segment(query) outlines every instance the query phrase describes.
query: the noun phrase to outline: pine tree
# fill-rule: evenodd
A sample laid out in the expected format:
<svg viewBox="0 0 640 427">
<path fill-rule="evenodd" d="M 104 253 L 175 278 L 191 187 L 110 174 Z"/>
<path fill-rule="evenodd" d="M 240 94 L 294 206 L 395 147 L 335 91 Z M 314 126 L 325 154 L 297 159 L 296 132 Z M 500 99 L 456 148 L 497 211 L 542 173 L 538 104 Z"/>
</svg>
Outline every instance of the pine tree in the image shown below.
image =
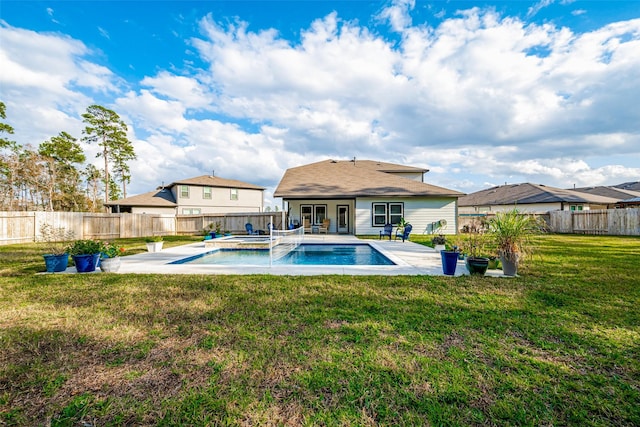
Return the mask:
<svg viewBox="0 0 640 427">
<path fill-rule="evenodd" d="M 104 163 L 103 179 L 105 196 L 105 203 L 111 200 L 110 195 L 110 183 L 112 179 L 109 170 L 109 165 L 113 164 L 117 165 L 118 169 L 122 170 L 127 161 L 132 160 L 136 158 L 132 144 L 127 137 L 126 133 L 127 129 L 126 125 L 115 112 L 99 105 L 92 105 L 87 108 L 87 112 L 82 115 L 84 121 L 87 125 L 83 131 L 84 136 L 83 140 L 90 143 L 95 142 L 103 149 L 98 153 L 98 157 L 103 157 Z"/>
</svg>

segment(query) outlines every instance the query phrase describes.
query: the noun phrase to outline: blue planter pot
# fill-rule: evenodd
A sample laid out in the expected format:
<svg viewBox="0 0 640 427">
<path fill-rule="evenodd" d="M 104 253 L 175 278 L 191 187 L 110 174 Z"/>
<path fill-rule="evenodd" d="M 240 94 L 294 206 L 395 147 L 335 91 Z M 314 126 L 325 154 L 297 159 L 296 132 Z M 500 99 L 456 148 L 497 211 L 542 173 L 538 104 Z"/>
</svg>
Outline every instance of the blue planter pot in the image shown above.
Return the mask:
<svg viewBox="0 0 640 427">
<path fill-rule="evenodd" d="M 57 255 L 49 254 L 43 255 L 45 262 L 47 272 L 62 272 L 67 269 L 69 256 L 66 252 L 65 254 Z"/>
<path fill-rule="evenodd" d="M 90 254 L 76 255 L 72 256 L 76 267 L 77 272 L 82 273 L 95 271 L 100 259 L 100 253 L 96 254 Z"/>
<path fill-rule="evenodd" d="M 442 251 L 440 252 L 442 263 L 443 273 L 446 275 L 455 275 L 457 265 L 458 257 L 458 252 L 452 251 Z"/>
</svg>

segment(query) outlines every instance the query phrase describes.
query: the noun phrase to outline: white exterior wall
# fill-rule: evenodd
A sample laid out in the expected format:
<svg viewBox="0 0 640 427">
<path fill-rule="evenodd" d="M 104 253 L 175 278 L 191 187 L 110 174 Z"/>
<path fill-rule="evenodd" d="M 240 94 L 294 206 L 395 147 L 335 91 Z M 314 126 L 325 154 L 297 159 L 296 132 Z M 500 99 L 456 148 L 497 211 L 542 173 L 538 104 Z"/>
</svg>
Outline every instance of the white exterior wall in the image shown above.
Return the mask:
<svg viewBox="0 0 640 427">
<path fill-rule="evenodd" d="M 423 173 L 419 172 L 385 172 L 387 173 L 407 179 L 408 179 L 419 182 L 424 182 L 423 177 Z"/>
<path fill-rule="evenodd" d="M 516 207 L 520 213 L 543 214 L 552 211 L 557 211 L 561 210 L 562 205 L 559 201 L 554 203 L 519 204 L 483 206 L 474 207 L 472 206 L 459 207 L 459 214 L 466 214 L 489 213 L 512 211 Z M 566 203 L 565 201 L 563 210 L 570 210 L 570 205 L 582 206 L 582 210 L 589 210 L 590 206 L 586 204 L 576 203 Z"/>
<path fill-rule="evenodd" d="M 223 213 L 246 212 L 263 212 L 263 191 L 259 190 L 238 188 L 238 200 L 231 200 L 231 188 L 215 187 L 210 187 L 212 191 L 212 199 L 203 199 L 204 186 L 189 186 L 189 198 L 182 198 L 180 192 L 180 185 L 176 185 L 171 189 L 177 201 L 178 207 L 178 214 L 182 214 L 184 209 L 200 209 L 201 213 Z"/>
<path fill-rule="evenodd" d="M 391 198 L 387 199 L 375 198 L 358 198 L 356 202 L 356 234 L 363 235 L 378 235 L 382 227 L 372 227 L 372 203 L 396 203 L 400 202 L 404 203 L 404 219 L 413 226 L 412 234 L 432 234 L 434 224 L 444 219 L 447 223 L 446 227 L 436 230 L 438 233 L 447 234 L 455 234 L 457 229 L 456 199 L 452 198 Z"/>
<path fill-rule="evenodd" d="M 290 220 L 297 220 L 301 225 L 300 212 L 300 205 L 327 205 L 327 217 L 331 220 L 328 233 L 337 233 L 337 205 L 341 206 L 345 205 L 349 206 L 350 221 L 349 228 L 350 228 L 349 233 L 354 233 L 354 208 L 355 204 L 353 199 L 336 200 L 332 199 L 333 200 L 288 200 Z"/>
<path fill-rule="evenodd" d="M 170 207 L 165 208 L 161 207 L 132 207 L 131 212 L 133 214 L 151 214 L 172 215 L 172 216 L 176 215 L 176 208 Z"/>
</svg>

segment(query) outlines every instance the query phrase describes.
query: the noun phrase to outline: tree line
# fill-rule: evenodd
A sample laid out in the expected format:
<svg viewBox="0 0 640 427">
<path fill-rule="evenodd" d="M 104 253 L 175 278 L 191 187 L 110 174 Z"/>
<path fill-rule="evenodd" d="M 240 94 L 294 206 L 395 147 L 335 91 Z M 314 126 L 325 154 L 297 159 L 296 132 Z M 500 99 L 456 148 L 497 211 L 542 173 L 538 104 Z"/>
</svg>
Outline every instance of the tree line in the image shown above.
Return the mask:
<svg viewBox="0 0 640 427">
<path fill-rule="evenodd" d="M 0 100 L 0 211 L 40 210 L 57 211 L 102 211 L 105 202 L 126 197 L 126 187 L 131 178 L 129 162 L 136 158 L 132 142 L 126 137 L 127 126 L 115 112 L 99 105 L 90 105 L 82 116 L 85 127 L 82 131 L 81 141 L 91 144 L 97 144 L 100 150 L 96 156 L 104 158 L 103 168 L 98 168 L 91 164 L 86 164 L 86 157 L 77 138 L 64 131 L 41 143 L 36 147 L 29 144 L 23 145 L 10 139 L 14 132 L 13 127 L 3 121 L 6 119 L 6 106 Z"/>
</svg>

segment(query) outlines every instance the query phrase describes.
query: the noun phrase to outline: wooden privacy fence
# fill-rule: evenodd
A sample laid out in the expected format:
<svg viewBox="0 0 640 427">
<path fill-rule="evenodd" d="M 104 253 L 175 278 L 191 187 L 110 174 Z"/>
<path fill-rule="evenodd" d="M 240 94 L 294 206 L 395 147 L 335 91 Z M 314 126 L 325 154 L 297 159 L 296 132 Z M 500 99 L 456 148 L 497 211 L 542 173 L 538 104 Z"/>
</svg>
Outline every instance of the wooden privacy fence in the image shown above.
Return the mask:
<svg viewBox="0 0 640 427">
<path fill-rule="evenodd" d="M 631 209 L 618 209 L 598 210 L 576 211 L 551 211 L 549 221 L 550 231 L 560 233 L 592 234 L 615 235 L 640 235 L 640 209 L 635 208 Z"/>
<path fill-rule="evenodd" d="M 249 221 L 256 230 L 268 230 L 268 224 L 272 218 L 275 228 L 283 228 L 282 212 L 244 213 L 209 214 L 178 216 L 170 216 L 154 214 L 131 214 L 127 213 L 111 214 L 72 212 L 0 212 L 0 245 L 38 241 L 41 236 L 40 230 L 45 223 L 54 228 L 62 228 L 73 233 L 73 239 L 101 239 L 128 238 L 163 235 L 191 235 L 200 234 L 211 223 L 214 229 L 219 222 L 221 231 L 227 231 L 237 234 L 246 233 L 245 224 Z"/>
</svg>

